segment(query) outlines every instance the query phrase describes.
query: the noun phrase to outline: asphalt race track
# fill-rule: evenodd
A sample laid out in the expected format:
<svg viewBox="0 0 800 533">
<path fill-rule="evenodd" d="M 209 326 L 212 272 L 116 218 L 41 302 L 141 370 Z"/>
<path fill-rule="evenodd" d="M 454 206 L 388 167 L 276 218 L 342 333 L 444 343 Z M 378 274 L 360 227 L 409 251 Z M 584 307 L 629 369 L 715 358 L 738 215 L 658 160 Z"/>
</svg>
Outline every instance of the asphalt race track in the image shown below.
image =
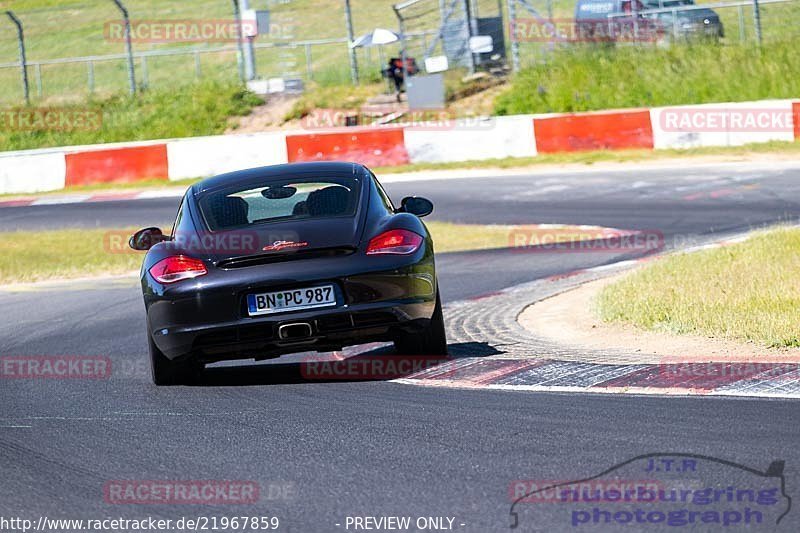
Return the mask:
<svg viewBox="0 0 800 533">
<path fill-rule="evenodd" d="M 107 380 L 0 380 L 0 516 L 64 518 L 242 516 L 278 516 L 282 531 L 310 532 L 345 531 L 347 516 L 429 516 L 454 518 L 453 530 L 469 532 L 501 531 L 510 528 L 510 484 L 515 480 L 578 480 L 594 475 L 631 458 L 650 453 L 703 454 L 765 471 L 772 460 L 784 460 L 787 494 L 800 496 L 800 404 L 787 400 L 661 397 L 505 392 L 427 388 L 381 381 L 328 383 L 302 380 L 293 356 L 265 364 L 211 369 L 200 387 L 157 388 L 150 383 L 146 359 L 143 304 L 135 280 L 123 279 L 1 292 L 0 355 L 106 355 L 114 361 L 115 374 Z M 662 232 L 668 247 L 684 247 L 704 236 L 729 234 L 800 217 L 800 162 L 765 166 L 753 164 L 719 165 L 669 169 L 539 173 L 535 175 L 386 183 L 394 201 L 411 194 L 429 197 L 437 205 L 432 219 L 471 223 L 570 223 Z M 439 274 L 446 305 L 524 282 L 621 260 L 620 253 L 523 253 L 501 250 L 439 255 Z M 1 230 L 72 227 L 143 226 L 168 222 L 177 210 L 178 199 L 0 208 Z M 250 505 L 113 505 L 104 501 L 103 486 L 113 480 L 254 480 L 262 487 L 260 500 Z M 521 531 L 579 530 L 554 512 L 520 521 Z M 760 525 L 763 530 L 800 531 L 800 511 L 793 510 L 776 526 L 774 521 Z M 593 531 L 614 530 L 610 527 L 582 527 Z M 724 483 L 738 483 L 738 473 Z"/>
</svg>

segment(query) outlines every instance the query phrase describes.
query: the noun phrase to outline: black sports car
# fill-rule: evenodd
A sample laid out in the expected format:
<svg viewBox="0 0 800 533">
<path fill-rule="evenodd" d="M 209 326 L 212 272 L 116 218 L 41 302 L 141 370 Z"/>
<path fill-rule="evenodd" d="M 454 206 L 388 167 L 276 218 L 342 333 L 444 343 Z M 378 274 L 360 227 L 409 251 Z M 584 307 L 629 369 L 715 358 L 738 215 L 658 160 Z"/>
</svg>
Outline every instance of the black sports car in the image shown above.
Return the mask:
<svg viewBox="0 0 800 533">
<path fill-rule="evenodd" d="M 304 163 L 250 169 L 209 178 L 190 187 L 182 201 L 170 236 L 155 228 L 142 229 L 132 236 L 129 245 L 136 250 L 148 250 L 141 272 L 153 381 L 159 385 L 190 383 L 206 364 L 229 359 L 267 359 L 294 352 L 329 351 L 374 341 L 393 341 L 400 354 L 445 356 L 447 347 L 435 268 L 433 242 L 421 218 L 433 212 L 430 200 L 409 196 L 396 209 L 372 172 L 362 165 L 350 163 Z"/>
</svg>

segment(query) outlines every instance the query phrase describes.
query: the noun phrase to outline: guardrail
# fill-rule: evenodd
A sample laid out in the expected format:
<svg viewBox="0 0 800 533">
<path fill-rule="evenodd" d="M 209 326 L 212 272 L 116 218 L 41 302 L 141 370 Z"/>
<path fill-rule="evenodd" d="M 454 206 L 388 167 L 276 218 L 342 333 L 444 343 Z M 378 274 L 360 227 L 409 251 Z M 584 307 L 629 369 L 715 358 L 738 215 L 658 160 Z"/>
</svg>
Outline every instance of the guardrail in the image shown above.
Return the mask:
<svg viewBox="0 0 800 533">
<path fill-rule="evenodd" d="M 420 163 L 459 162 L 534 156 L 538 154 L 594 150 L 640 149 L 650 150 L 742 145 L 767 142 L 792 142 L 800 137 L 800 101 L 783 99 L 761 101 L 611 110 L 594 112 L 488 117 L 481 121 L 423 122 L 370 127 L 330 128 L 281 131 L 45 149 L 0 153 L 0 193 L 28 193 L 62 189 L 66 186 L 160 178 L 164 181 L 208 176 L 240 169 L 291 162 L 326 160 L 351 160 L 378 167 Z"/>
</svg>

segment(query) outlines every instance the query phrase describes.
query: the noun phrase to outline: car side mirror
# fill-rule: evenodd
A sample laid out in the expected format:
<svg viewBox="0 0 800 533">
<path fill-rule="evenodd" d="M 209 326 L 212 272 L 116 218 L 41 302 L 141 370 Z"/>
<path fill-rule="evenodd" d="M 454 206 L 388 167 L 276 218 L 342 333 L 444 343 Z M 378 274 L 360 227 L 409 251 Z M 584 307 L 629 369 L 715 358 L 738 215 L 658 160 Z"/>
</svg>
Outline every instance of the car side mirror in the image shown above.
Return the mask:
<svg viewBox="0 0 800 533">
<path fill-rule="evenodd" d="M 139 230 L 134 235 L 130 237 L 128 244 L 132 249 L 140 251 L 146 251 L 161 242 L 168 240 L 163 234 L 161 229 L 154 227 Z"/>
<path fill-rule="evenodd" d="M 421 218 L 433 213 L 434 205 L 430 200 L 422 197 L 406 197 L 401 202 L 400 212 L 404 212 L 416 215 Z"/>
</svg>

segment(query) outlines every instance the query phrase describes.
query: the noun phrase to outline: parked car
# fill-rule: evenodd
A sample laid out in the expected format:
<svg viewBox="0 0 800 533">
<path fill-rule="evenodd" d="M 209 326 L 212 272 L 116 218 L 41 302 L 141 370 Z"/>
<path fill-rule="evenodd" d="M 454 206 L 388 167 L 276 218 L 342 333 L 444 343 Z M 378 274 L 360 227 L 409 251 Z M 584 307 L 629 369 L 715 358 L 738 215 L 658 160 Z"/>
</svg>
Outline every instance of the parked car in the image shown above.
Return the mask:
<svg viewBox="0 0 800 533">
<path fill-rule="evenodd" d="M 643 0 L 647 10 L 656 9 L 667 9 L 672 8 L 676 10 L 645 15 L 646 18 L 657 20 L 667 36 L 671 35 L 675 38 L 696 38 L 701 37 L 718 39 L 724 37 L 724 28 L 717 13 L 709 8 L 685 9 L 695 5 L 694 0 Z"/>
<path fill-rule="evenodd" d="M 695 0 L 594 0 L 578 0 L 575 13 L 575 21 L 582 40 L 615 42 L 635 40 L 649 40 L 658 41 L 684 39 L 693 39 L 701 37 L 720 38 L 724 36 L 724 29 L 717 13 L 707 8 L 693 8 Z M 647 13 L 650 10 L 671 8 L 675 10 L 653 13 Z M 623 14 L 615 16 L 611 14 Z"/>
</svg>

